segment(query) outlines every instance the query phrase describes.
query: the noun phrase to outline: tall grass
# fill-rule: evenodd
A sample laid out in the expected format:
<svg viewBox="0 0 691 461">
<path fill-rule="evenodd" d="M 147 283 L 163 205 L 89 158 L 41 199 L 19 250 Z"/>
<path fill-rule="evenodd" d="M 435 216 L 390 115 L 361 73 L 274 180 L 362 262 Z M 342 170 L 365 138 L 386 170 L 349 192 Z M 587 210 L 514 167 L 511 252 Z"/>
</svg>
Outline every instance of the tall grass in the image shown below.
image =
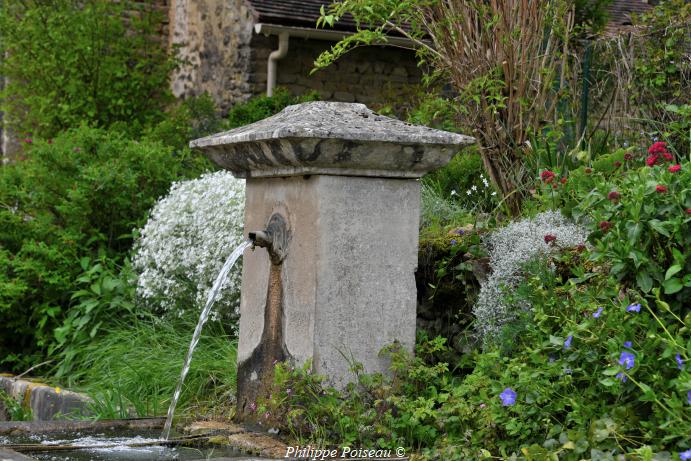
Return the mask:
<svg viewBox="0 0 691 461">
<path fill-rule="evenodd" d="M 165 414 L 181 371 L 183 361 L 197 320 L 190 317 L 172 320 L 166 320 L 150 317 L 143 319 L 135 317 L 116 321 L 100 336 L 78 351 L 75 361 L 75 372 L 70 377 L 67 384 L 90 395 L 94 399 L 93 410 L 97 417 L 108 418 L 161 415 Z M 235 393 L 236 377 L 236 339 L 228 335 L 219 323 L 208 323 L 197 346 L 178 406 L 178 415 L 193 406 L 208 406 L 230 398 Z"/>
</svg>

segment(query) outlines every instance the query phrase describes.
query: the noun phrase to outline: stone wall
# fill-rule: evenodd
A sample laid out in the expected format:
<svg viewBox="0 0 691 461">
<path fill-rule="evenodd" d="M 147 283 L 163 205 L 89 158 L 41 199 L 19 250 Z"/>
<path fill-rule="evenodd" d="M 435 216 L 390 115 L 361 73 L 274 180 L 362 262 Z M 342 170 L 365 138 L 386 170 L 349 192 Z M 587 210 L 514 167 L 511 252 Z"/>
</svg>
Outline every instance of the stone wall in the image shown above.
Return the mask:
<svg viewBox="0 0 691 461">
<path fill-rule="evenodd" d="M 277 86 L 286 88 L 294 94 L 301 94 L 314 90 L 318 91 L 322 99 L 343 102 L 361 102 L 366 104 L 379 103 L 401 93 L 405 88 L 420 82 L 421 73 L 416 64 L 415 56 L 413 51 L 390 47 L 374 46 L 357 48 L 327 68 L 310 75 L 313 63 L 320 53 L 330 48 L 336 42 L 290 37 L 289 49 L 286 57 L 277 62 Z M 278 47 L 278 40 L 276 36 L 254 35 L 251 42 L 252 54 L 252 73 L 250 77 L 252 94 L 266 93 L 267 61 L 270 52 Z"/>
<path fill-rule="evenodd" d="M 208 92 L 224 112 L 236 103 L 266 92 L 268 55 L 279 46 L 277 37 L 254 34 L 254 16 L 244 0 L 168 0 L 170 4 L 170 45 L 178 47 L 179 56 L 186 62 L 172 77 L 173 93 L 178 97 L 196 96 Z M 321 52 L 332 46 L 334 42 L 290 37 L 288 56 L 278 62 L 277 86 L 286 88 L 293 93 L 300 95 L 315 89 L 326 100 L 350 102 L 354 101 L 369 104 L 381 102 L 398 93 L 405 87 L 419 82 L 421 75 L 412 51 L 389 47 L 364 47 L 355 50 L 325 70 L 310 75 L 314 61 Z"/>
<path fill-rule="evenodd" d="M 172 76 L 172 90 L 176 97 L 196 96 L 208 92 L 222 109 L 228 109 L 234 102 L 246 100 L 252 93 L 248 81 L 250 65 L 250 49 L 249 45 L 253 32 L 253 21 L 251 12 L 243 0 L 171 0 L 170 11 L 170 44 L 178 49 L 178 54 L 184 63 Z"/>
</svg>

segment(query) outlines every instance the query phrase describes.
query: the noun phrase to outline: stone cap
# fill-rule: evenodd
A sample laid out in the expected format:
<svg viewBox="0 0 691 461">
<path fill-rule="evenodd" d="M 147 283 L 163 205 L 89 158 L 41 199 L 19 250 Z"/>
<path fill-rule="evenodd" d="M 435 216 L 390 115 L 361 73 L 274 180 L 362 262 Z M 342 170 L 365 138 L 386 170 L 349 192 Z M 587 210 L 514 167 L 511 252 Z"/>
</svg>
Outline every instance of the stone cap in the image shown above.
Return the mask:
<svg viewBox="0 0 691 461">
<path fill-rule="evenodd" d="M 476 142 L 472 137 L 411 124 L 374 113 L 363 104 L 319 101 L 289 106 L 279 113 L 253 124 L 192 141 L 189 147 L 201 149 L 215 162 L 239 177 L 265 177 L 315 174 L 415 178 L 443 166 L 463 147 Z"/>
</svg>

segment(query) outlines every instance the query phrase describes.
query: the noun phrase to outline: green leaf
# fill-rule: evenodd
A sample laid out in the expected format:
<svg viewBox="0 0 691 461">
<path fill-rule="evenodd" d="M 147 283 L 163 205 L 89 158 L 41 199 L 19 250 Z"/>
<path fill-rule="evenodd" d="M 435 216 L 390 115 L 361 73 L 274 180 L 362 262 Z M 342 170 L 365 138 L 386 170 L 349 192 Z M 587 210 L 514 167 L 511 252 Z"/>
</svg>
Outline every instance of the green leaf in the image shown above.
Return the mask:
<svg viewBox="0 0 691 461">
<path fill-rule="evenodd" d="M 677 264 L 674 265 L 670 266 L 666 272 L 665 276 L 665 280 L 669 280 L 671 277 L 683 269 L 682 268 L 681 266 Z"/>
<path fill-rule="evenodd" d="M 636 281 L 638 286 L 643 292 L 647 293 L 652 289 L 653 281 L 649 274 L 645 271 L 639 271 L 636 276 Z"/>
<path fill-rule="evenodd" d="M 684 286 L 682 283 L 681 279 L 677 278 L 671 278 L 673 279 L 666 280 L 663 284 L 665 294 L 672 294 L 676 293 L 681 290 Z"/>
<path fill-rule="evenodd" d="M 655 219 L 648 221 L 649 226 L 655 231 L 658 233 L 663 235 L 667 237 L 671 237 L 668 231 L 665 226 L 665 224 L 660 221 L 656 219 Z"/>
</svg>

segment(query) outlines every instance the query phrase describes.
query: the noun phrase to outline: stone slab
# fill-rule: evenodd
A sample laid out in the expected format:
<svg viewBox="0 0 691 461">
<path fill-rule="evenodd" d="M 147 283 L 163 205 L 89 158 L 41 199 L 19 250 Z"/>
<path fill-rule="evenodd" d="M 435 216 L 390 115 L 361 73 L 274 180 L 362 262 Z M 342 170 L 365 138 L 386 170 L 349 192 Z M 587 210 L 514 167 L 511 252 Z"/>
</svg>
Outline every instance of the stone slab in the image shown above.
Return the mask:
<svg viewBox="0 0 691 461">
<path fill-rule="evenodd" d="M 475 142 L 472 137 L 411 124 L 376 114 L 362 104 L 318 101 L 289 106 L 276 115 L 246 126 L 192 141 L 189 146 L 201 149 L 215 162 L 239 177 L 273 177 L 318 174 L 377 177 L 418 178 L 430 171 L 442 167 L 462 148 Z"/>
<path fill-rule="evenodd" d="M 35 458 L 32 458 L 12 450 L 4 449 L 0 448 L 0 461 L 36 461 Z"/>
<path fill-rule="evenodd" d="M 10 396 L 31 410 L 34 421 L 49 421 L 59 417 L 69 416 L 74 417 L 87 416 L 91 414 L 89 407 L 92 401 L 86 395 L 54 387 L 38 382 L 6 376 L 0 376 L 0 387 Z"/>
<path fill-rule="evenodd" d="M 299 364 L 311 359 L 315 372 L 329 376 L 329 383 L 341 388 L 354 377 L 350 371 L 352 361 L 361 363 L 367 372 L 386 372 L 389 363 L 377 355 L 383 347 L 397 340 L 411 352 L 415 341 L 416 293 L 414 274 L 417 263 L 417 243 L 420 205 L 419 182 L 410 180 L 333 176 L 302 177 L 251 179 L 247 181 L 245 218 L 246 232 L 263 229 L 272 213 L 280 212 L 287 218 L 292 236 L 287 256 L 283 264 L 283 335 L 289 355 Z M 265 248 L 247 249 L 244 255 L 238 362 L 246 361 L 259 344 L 263 329 L 270 261 Z"/>
</svg>

